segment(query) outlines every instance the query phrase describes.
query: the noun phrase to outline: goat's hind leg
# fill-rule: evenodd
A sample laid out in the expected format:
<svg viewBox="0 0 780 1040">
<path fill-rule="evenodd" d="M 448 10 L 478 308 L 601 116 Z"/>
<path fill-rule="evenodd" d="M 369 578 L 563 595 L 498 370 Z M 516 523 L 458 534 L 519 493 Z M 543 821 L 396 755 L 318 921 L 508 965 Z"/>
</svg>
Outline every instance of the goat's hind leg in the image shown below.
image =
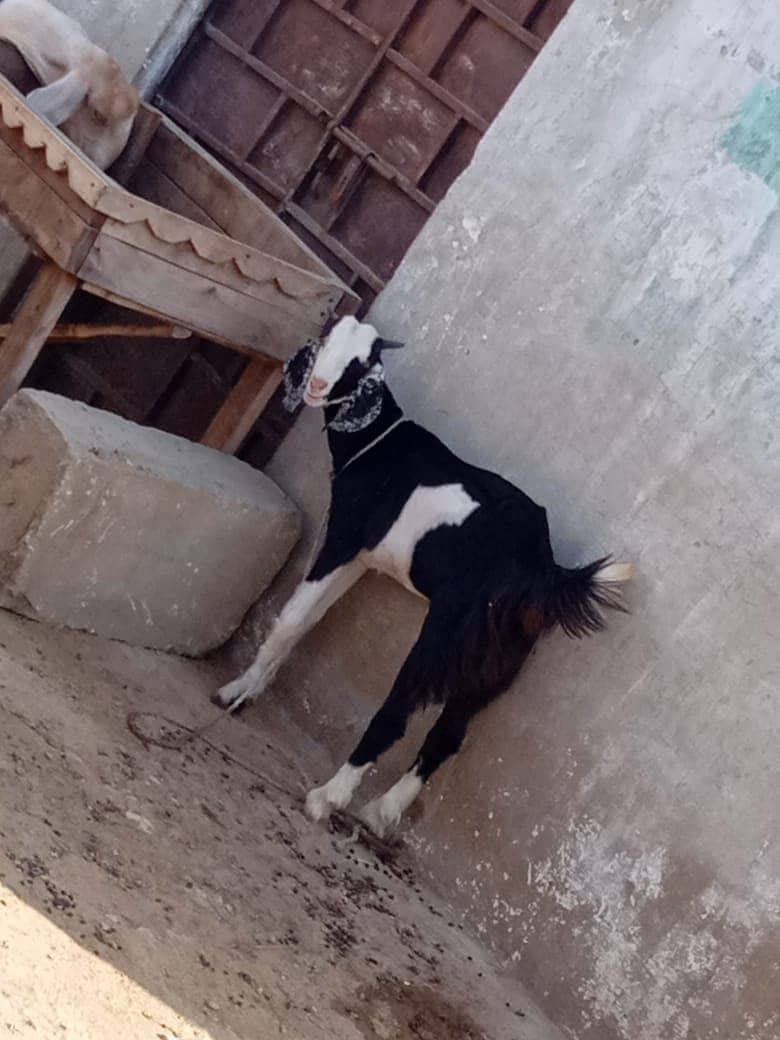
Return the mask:
<svg viewBox="0 0 780 1040">
<path fill-rule="evenodd" d="M 321 820 L 329 816 L 332 811 L 346 809 L 366 772 L 378 758 L 404 736 L 408 719 L 428 693 L 425 678 L 441 652 L 440 623 L 434 612 L 429 612 L 416 642 L 398 674 L 388 697 L 374 716 L 359 743 L 348 760 L 326 784 L 311 791 L 306 800 L 306 809 L 312 819 Z"/>
<path fill-rule="evenodd" d="M 334 811 L 345 809 L 352 799 L 364 775 L 382 754 L 404 735 L 408 717 L 413 707 L 408 698 L 399 695 L 397 679 L 393 690 L 372 720 L 358 745 L 348 760 L 326 784 L 309 792 L 306 801 L 306 811 L 313 820 L 324 820 Z"/>
<path fill-rule="evenodd" d="M 469 721 L 475 710 L 466 710 L 463 705 L 448 705 L 444 708 L 438 720 L 431 729 L 413 766 L 396 784 L 380 797 L 368 803 L 359 813 L 359 817 L 373 833 L 381 837 L 398 825 L 403 815 L 416 799 L 425 784 L 439 767 L 450 757 L 459 751 L 466 733 Z"/>
<path fill-rule="evenodd" d="M 215 703 L 232 711 L 255 699 L 265 689 L 297 643 L 324 615 L 327 611 L 358 579 L 364 572 L 365 566 L 356 559 L 343 566 L 337 567 L 320 578 L 314 579 L 310 577 L 300 583 L 275 622 L 251 666 L 240 676 L 220 689 L 213 698 Z"/>
</svg>

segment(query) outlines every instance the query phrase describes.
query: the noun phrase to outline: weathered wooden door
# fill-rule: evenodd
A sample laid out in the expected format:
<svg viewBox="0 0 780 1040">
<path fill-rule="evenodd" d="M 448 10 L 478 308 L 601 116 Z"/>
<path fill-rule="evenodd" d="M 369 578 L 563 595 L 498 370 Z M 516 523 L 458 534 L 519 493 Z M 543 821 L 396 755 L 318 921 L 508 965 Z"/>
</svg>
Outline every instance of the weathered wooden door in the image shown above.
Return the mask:
<svg viewBox="0 0 780 1040">
<path fill-rule="evenodd" d="M 450 184 L 469 162 L 478 141 L 573 0 L 217 0 L 160 91 L 159 104 L 257 191 L 368 303 L 383 286 Z"/>
</svg>

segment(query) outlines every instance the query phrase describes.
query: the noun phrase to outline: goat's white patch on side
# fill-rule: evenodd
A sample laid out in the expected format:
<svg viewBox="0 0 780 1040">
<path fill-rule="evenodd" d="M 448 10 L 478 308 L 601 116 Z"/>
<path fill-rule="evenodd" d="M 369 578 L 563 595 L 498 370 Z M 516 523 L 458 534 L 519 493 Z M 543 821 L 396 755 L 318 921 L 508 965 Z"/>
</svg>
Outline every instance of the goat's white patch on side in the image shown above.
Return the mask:
<svg viewBox="0 0 780 1040">
<path fill-rule="evenodd" d="M 325 386 L 321 392 L 324 397 L 332 390 L 352 361 L 357 360 L 367 363 L 371 353 L 371 349 L 378 336 L 377 330 L 369 324 L 360 322 L 352 316 L 346 316 L 336 324 L 318 354 L 310 378 L 322 380 Z M 311 400 L 306 401 L 311 404 Z"/>
<path fill-rule="evenodd" d="M 415 800 L 423 787 L 423 781 L 414 769 L 407 773 L 391 788 L 383 795 L 369 803 L 362 809 L 359 815 L 361 820 L 376 834 L 381 837 L 400 822 L 403 815 Z"/>
<path fill-rule="evenodd" d="M 364 774 L 370 766 L 368 764 L 358 767 L 346 762 L 331 779 L 324 785 L 309 792 L 306 799 L 306 811 L 311 818 L 317 821 L 321 820 L 330 815 L 331 811 L 344 809 L 350 802 L 361 781 Z"/>
<path fill-rule="evenodd" d="M 417 544 L 426 534 L 444 525 L 459 526 L 479 507 L 479 503 L 466 492 L 462 484 L 449 484 L 435 487 L 418 487 L 410 496 L 397 519 L 383 540 L 372 550 L 364 554 L 364 559 L 369 566 L 389 575 L 411 590 L 417 591 L 412 584 L 410 574 L 413 555 Z"/>
</svg>

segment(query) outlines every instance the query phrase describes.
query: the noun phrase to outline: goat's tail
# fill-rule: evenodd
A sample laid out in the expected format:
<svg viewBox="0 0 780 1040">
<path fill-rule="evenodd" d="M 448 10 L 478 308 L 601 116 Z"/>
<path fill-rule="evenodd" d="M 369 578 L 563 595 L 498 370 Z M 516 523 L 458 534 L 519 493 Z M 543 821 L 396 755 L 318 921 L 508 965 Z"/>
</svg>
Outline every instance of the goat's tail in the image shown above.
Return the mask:
<svg viewBox="0 0 780 1040">
<path fill-rule="evenodd" d="M 633 577 L 634 569 L 632 564 L 612 561 L 610 557 L 605 557 L 579 568 L 569 569 L 556 565 L 553 586 L 549 596 L 547 609 L 548 617 L 559 624 L 567 635 L 578 638 L 605 628 L 606 622 L 603 612 L 604 608 L 627 612 L 622 596 L 622 586 Z"/>
</svg>

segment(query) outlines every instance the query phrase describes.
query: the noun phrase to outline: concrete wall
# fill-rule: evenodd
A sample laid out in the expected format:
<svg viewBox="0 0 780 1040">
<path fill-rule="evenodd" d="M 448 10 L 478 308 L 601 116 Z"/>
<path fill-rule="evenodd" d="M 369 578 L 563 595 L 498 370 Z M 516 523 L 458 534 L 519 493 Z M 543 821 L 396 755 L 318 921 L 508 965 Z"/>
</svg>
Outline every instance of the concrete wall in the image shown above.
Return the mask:
<svg viewBox="0 0 780 1040">
<path fill-rule="evenodd" d="M 114 0 L 52 0 L 54 5 L 79 21 L 91 38 L 116 58 L 129 78 L 137 81 L 140 88 L 147 94 L 164 74 L 208 0 Z M 24 242 L 0 216 L 0 300 L 17 275 L 27 254 Z"/>
<path fill-rule="evenodd" d="M 391 359 L 391 381 L 404 405 L 466 457 L 504 473 L 547 506 L 559 560 L 571 564 L 610 550 L 639 564 L 630 617 L 615 617 L 608 633 L 578 645 L 556 633 L 541 646 L 512 693 L 478 719 L 466 750 L 435 779 L 411 836 L 433 877 L 574 1037 L 631 1040 L 776 1040 L 780 1032 L 780 695 L 778 691 L 777 346 L 780 329 L 780 25 L 774 0 L 579 0 L 486 137 L 472 165 L 435 213 L 374 310 L 383 333 L 407 340 L 408 351 Z M 386 690 L 422 619 L 421 605 L 384 579 L 368 579 L 328 616 L 280 678 L 277 696 L 258 712 L 287 710 L 340 761 Z M 327 499 L 327 461 L 318 416 L 307 415 L 276 459 L 270 474 L 316 517 Z"/>
</svg>

